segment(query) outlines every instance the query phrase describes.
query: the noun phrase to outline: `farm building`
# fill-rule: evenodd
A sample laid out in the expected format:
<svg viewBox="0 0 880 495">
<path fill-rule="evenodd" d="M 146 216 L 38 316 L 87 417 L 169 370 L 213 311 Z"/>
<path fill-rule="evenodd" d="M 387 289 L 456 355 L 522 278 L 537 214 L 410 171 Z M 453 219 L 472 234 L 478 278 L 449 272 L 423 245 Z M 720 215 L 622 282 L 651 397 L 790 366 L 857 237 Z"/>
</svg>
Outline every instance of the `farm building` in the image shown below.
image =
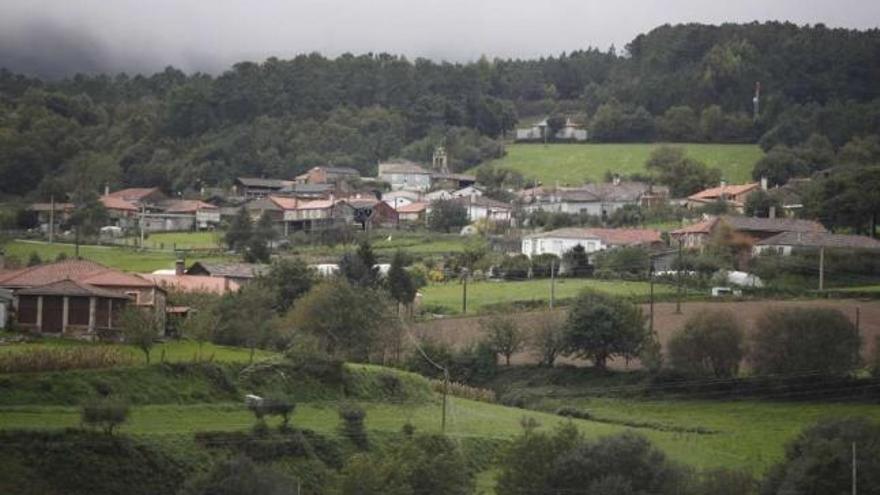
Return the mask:
<svg viewBox="0 0 880 495">
<path fill-rule="evenodd" d="M 871 237 L 854 235 L 835 234 L 824 232 L 783 232 L 757 242 L 753 249 L 755 254 L 775 253 L 787 256 L 791 254 L 793 250 L 798 249 L 822 248 L 852 250 L 871 250 L 880 251 L 880 241 Z"/>
<path fill-rule="evenodd" d="M 451 200 L 465 207 L 467 211 L 468 219 L 472 222 L 485 219 L 490 221 L 502 223 L 509 223 L 512 218 L 512 212 L 513 208 L 510 204 L 488 198 L 481 196 L 465 196 L 463 197 L 455 198 Z M 428 208 L 430 211 L 430 204 Z"/>
<path fill-rule="evenodd" d="M 587 254 L 622 246 L 641 246 L 647 248 L 655 248 L 663 246 L 663 242 L 659 231 L 650 229 L 615 229 L 593 228 L 565 228 L 552 231 L 534 234 L 526 236 L 522 239 L 522 253 L 530 257 L 542 254 L 552 254 L 560 257 L 578 245 L 582 246 Z"/>
<path fill-rule="evenodd" d="M 250 282 L 255 278 L 268 272 L 269 266 L 265 264 L 237 263 L 217 263 L 195 262 L 187 270 L 185 274 L 224 278 L 239 285 L 244 285 Z"/>
<path fill-rule="evenodd" d="M 279 192 L 283 189 L 294 185 L 293 181 L 282 180 L 278 179 L 248 178 L 240 177 L 235 180 L 233 187 L 233 194 L 247 198 L 258 198 L 267 196 Z"/>
<path fill-rule="evenodd" d="M 399 161 L 395 162 L 381 163 L 378 166 L 378 175 L 380 179 L 390 184 L 392 190 L 397 190 L 426 191 L 430 189 L 432 184 L 432 172 L 413 162 L 409 161 Z"/>
<path fill-rule="evenodd" d="M 356 170 L 349 167 L 317 166 L 296 177 L 296 184 L 334 184 L 347 181 L 352 182 L 360 179 L 360 173 Z"/>
<path fill-rule="evenodd" d="M 693 209 L 698 208 L 721 201 L 725 202 L 729 204 L 740 213 L 744 211 L 745 203 L 749 195 L 757 191 L 761 188 L 761 184 L 755 183 L 751 183 L 738 185 L 729 185 L 723 182 L 720 186 L 703 190 L 692 195 L 687 198 L 687 207 Z M 766 184 L 763 180 L 762 184 Z"/>
<path fill-rule="evenodd" d="M 421 222 L 425 221 L 426 214 L 428 203 L 422 202 L 414 202 L 397 208 L 398 215 L 401 222 Z"/>
<path fill-rule="evenodd" d="M 681 242 L 686 249 L 701 249 L 710 241 L 711 237 L 723 227 L 730 228 L 733 232 L 748 237 L 753 243 L 785 232 L 806 233 L 825 233 L 826 229 L 818 222 L 807 220 L 784 218 L 767 218 L 732 216 L 721 216 L 708 218 L 699 222 L 674 230 L 669 233 L 674 242 Z"/>
<path fill-rule="evenodd" d="M 123 305 L 133 304 L 146 311 L 152 312 L 165 324 L 166 292 L 155 283 L 133 274 L 124 273 L 87 260 L 65 260 L 6 272 L 0 274 L 0 287 L 11 290 L 14 296 L 18 323 L 39 332 L 57 332 L 91 333 L 100 328 L 115 328 L 113 317 L 114 311 Z"/>
</svg>

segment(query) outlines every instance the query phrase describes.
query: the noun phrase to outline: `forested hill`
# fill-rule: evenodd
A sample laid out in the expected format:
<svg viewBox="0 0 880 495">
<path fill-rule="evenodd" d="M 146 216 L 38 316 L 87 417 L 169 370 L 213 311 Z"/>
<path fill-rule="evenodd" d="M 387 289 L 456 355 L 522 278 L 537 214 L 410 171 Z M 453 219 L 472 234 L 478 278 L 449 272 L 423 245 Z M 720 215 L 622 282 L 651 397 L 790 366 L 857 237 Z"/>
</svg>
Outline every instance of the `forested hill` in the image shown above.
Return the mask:
<svg viewBox="0 0 880 495">
<path fill-rule="evenodd" d="M 43 195 L 85 187 L 98 190 L 104 185 L 159 185 L 168 191 L 227 183 L 239 175 L 290 177 L 316 164 L 348 165 L 373 174 L 377 160 L 398 156 L 425 161 L 434 145 L 445 141 L 455 168 L 460 170 L 502 153 L 498 138 L 516 125 L 518 117 L 560 113 L 586 121 L 594 139 L 601 141 L 643 141 L 659 139 L 678 141 L 759 142 L 767 148 L 780 143 L 796 145 L 815 133 L 825 134 L 837 148 L 854 136 L 880 133 L 880 30 L 858 31 L 777 23 L 742 25 L 694 25 L 662 26 L 633 40 L 624 53 L 591 49 L 535 60 L 486 60 L 459 65 L 385 55 L 344 55 L 332 60 L 313 53 L 288 60 L 269 59 L 262 63 L 242 62 L 217 77 L 200 74 L 188 75 L 172 68 L 150 76 L 103 75 L 78 76 L 62 81 L 42 81 L 4 71 L 0 75 L 0 193 Z M 755 123 L 750 112 L 754 82 L 763 84 L 761 118 Z"/>
</svg>

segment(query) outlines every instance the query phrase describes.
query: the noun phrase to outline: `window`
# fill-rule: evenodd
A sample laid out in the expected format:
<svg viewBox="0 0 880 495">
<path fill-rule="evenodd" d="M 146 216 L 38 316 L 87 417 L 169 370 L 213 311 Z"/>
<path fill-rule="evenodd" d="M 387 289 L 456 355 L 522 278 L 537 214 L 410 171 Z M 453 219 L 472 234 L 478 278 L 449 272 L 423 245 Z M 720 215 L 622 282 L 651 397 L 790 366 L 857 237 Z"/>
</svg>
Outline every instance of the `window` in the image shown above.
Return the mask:
<svg viewBox="0 0 880 495">
<path fill-rule="evenodd" d="M 135 291 L 127 291 L 126 290 L 125 295 L 130 296 L 135 304 L 139 304 L 140 294 L 139 292 Z"/>
</svg>

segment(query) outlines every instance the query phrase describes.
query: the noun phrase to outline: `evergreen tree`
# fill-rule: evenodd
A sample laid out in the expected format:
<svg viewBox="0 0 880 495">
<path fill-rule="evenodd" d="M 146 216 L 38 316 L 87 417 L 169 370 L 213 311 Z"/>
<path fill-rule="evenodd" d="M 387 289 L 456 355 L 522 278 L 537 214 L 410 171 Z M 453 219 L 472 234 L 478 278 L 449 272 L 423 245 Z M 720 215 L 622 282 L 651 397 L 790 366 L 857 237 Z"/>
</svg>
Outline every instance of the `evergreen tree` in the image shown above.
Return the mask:
<svg viewBox="0 0 880 495">
<path fill-rule="evenodd" d="M 241 208 L 231 222 L 225 236 L 225 242 L 230 250 L 237 251 L 244 249 L 252 234 L 252 222 L 249 213 L 245 208 Z"/>
<path fill-rule="evenodd" d="M 393 256 L 387 279 L 390 294 L 398 303 L 408 307 L 414 300 L 416 293 L 416 289 L 411 277 L 405 268 L 406 262 L 406 256 L 403 251 L 397 250 Z"/>
</svg>

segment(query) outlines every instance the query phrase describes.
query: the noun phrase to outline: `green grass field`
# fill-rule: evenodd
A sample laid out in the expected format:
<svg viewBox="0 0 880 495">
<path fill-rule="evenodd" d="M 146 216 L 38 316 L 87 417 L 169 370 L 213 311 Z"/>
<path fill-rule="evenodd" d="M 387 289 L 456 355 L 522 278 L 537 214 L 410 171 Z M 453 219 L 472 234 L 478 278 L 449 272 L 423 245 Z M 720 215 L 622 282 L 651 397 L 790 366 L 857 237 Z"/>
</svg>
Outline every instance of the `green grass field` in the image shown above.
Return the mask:
<svg viewBox="0 0 880 495">
<path fill-rule="evenodd" d="M 547 186 L 558 182 L 563 185 L 577 185 L 587 181 L 603 181 L 606 172 L 625 174 L 644 172 L 644 164 L 652 150 L 662 145 L 661 143 L 631 143 L 627 144 L 552 144 L 545 146 L 541 144 L 512 144 L 507 146 L 507 156 L 489 163 L 517 170 L 530 179 L 537 179 Z M 733 183 L 749 182 L 754 163 L 764 154 L 757 145 L 721 144 L 673 144 L 683 147 L 687 155 L 722 170 L 724 178 Z"/>
<path fill-rule="evenodd" d="M 180 249 L 222 249 L 223 232 L 217 231 L 201 231 L 199 232 L 167 232 L 150 234 L 145 241 L 145 246 L 149 249 L 169 250 Z"/>
<path fill-rule="evenodd" d="M 537 279 L 526 281 L 479 282 L 468 283 L 468 312 L 479 312 L 481 308 L 493 304 L 532 301 L 549 301 L 550 293 L 550 279 Z M 584 288 L 591 288 L 614 295 L 642 297 L 649 294 L 650 284 L 646 282 L 610 281 L 591 279 L 558 279 L 556 283 L 555 295 L 557 299 L 564 299 L 573 297 Z M 440 306 L 446 309 L 449 315 L 459 313 L 461 309 L 463 288 L 460 283 L 451 282 L 443 284 L 434 284 L 421 289 L 423 306 Z M 659 297 L 668 296 L 674 293 L 674 287 L 655 283 L 655 295 Z"/>
<path fill-rule="evenodd" d="M 160 251 L 152 250 L 138 251 L 131 248 L 108 246 L 80 245 L 80 257 L 100 263 L 109 267 L 132 272 L 151 272 L 158 269 L 172 269 L 177 255 L 172 251 Z M 14 256 L 25 264 L 32 253 L 37 253 L 43 261 L 53 261 L 62 251 L 69 257 L 74 257 L 76 247 L 72 244 L 53 243 L 19 240 L 8 242 L 5 247 L 7 256 Z M 228 258 L 220 257 L 199 257 L 199 261 L 220 261 Z"/>
</svg>

